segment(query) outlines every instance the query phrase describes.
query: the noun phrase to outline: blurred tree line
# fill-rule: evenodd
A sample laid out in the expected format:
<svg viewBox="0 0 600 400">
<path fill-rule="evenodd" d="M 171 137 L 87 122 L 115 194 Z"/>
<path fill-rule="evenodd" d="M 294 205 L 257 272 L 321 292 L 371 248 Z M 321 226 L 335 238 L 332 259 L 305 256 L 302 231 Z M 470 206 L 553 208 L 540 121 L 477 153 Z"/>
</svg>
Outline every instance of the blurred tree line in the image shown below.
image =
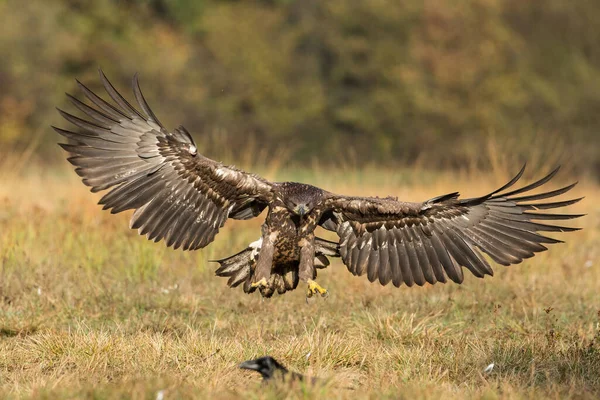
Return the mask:
<svg viewBox="0 0 600 400">
<path fill-rule="evenodd" d="M 491 151 L 504 152 L 519 161 L 535 157 L 539 160 L 566 159 L 580 170 L 600 171 L 600 32 L 595 21 L 600 20 L 600 1 L 529 0 L 327 0 L 256 0 L 234 1 L 198 0 L 104 0 L 91 2 L 80 0 L 0 0 L 0 152 L 34 150 L 40 161 L 56 161 L 58 136 L 49 129 L 50 124 L 65 126 L 53 107 L 69 108 L 63 92 L 76 92 L 75 77 L 98 90 L 97 67 L 101 67 L 125 95 L 130 95 L 130 76 L 139 71 L 145 96 L 166 126 L 186 125 L 209 156 L 248 159 L 248 152 L 285 150 L 286 162 L 304 163 L 316 160 L 324 165 L 337 163 L 402 165 L 416 162 L 436 168 L 458 166 L 469 163 L 486 166 Z"/>
</svg>

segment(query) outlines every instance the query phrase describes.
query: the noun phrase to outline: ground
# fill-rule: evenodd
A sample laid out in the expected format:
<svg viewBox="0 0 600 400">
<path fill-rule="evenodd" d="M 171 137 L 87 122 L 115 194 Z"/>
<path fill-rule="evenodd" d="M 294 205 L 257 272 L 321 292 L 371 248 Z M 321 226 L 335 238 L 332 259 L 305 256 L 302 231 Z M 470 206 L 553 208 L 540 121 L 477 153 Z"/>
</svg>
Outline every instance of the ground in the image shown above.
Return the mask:
<svg viewBox="0 0 600 400">
<path fill-rule="evenodd" d="M 573 195 L 588 196 L 571 210 L 589 214 L 575 223 L 585 230 L 557 236 L 567 241 L 517 266 L 495 266 L 495 276 L 480 280 L 467 273 L 464 285 L 439 284 L 422 288 L 382 287 L 351 275 L 338 260 L 319 273 L 318 282 L 329 290 L 330 297 L 306 299 L 303 289 L 267 300 L 226 287 L 226 280 L 213 275 L 217 265 L 207 261 L 235 253 L 258 238 L 261 220 L 229 221 L 214 243 L 202 251 L 182 253 L 147 241 L 128 228 L 128 214 L 110 215 L 95 204 L 100 196 L 89 193 L 67 166 L 50 169 L 0 170 L 0 398 L 32 398 L 254 398 L 510 398 L 597 398 L 600 394 L 600 188 L 585 176 Z M 460 189 L 466 196 L 481 194 L 504 182 L 518 167 L 488 175 L 467 172 L 438 174 L 415 170 L 341 170 L 331 173 L 325 170 L 272 172 L 268 178 L 299 180 L 346 194 L 392 195 L 417 201 Z M 317 387 L 261 387 L 258 375 L 236 368 L 239 361 L 270 354 L 293 370 L 323 379 Z"/>
</svg>

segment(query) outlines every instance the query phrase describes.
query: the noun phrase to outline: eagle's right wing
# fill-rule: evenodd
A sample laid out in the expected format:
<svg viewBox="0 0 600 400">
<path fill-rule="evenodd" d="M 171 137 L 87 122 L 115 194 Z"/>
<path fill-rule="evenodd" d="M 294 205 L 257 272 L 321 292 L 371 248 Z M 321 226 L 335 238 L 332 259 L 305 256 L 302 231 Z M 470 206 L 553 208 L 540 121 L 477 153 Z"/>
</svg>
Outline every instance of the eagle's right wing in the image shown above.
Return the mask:
<svg viewBox="0 0 600 400">
<path fill-rule="evenodd" d="M 499 189 L 482 197 L 459 200 L 457 192 L 437 197 L 421 203 L 400 202 L 391 198 L 348 197 L 330 194 L 324 203 L 325 213 L 321 223 L 324 228 L 336 231 L 340 238 L 340 254 L 343 262 L 354 275 L 366 274 L 371 282 L 377 280 L 384 285 L 392 281 L 394 286 L 446 282 L 446 276 L 459 284 L 463 279 L 462 267 L 466 267 L 476 276 L 492 275 L 493 271 L 479 250 L 487 254 L 496 262 L 503 265 L 516 264 L 538 252 L 546 250 L 545 244 L 561 242 L 537 233 L 546 231 L 557 232 L 573 231 L 577 229 L 544 223 L 546 221 L 572 219 L 581 215 L 563 214 L 552 214 L 538 211 L 571 205 L 581 199 L 531 203 L 533 201 L 555 197 L 570 190 L 575 184 L 559 189 L 538 194 L 520 195 L 541 186 L 553 177 L 558 169 L 536 182 L 515 190 L 507 191 L 522 175 L 524 167 L 516 177 Z"/>
<path fill-rule="evenodd" d="M 53 128 L 60 134 L 72 140 L 75 144 L 61 144 L 64 150 L 74 155 L 67 159 L 77 167 L 76 171 L 93 192 L 112 188 L 99 202 L 115 213 L 130 209 L 135 209 L 130 226 L 154 241 L 165 239 L 167 246 L 181 247 L 185 250 L 202 248 L 211 242 L 227 218 L 246 219 L 258 215 L 268 204 L 272 197 L 271 183 L 255 175 L 224 165 L 201 155 L 189 133 L 182 126 L 170 133 L 165 129 L 148 106 L 140 90 L 136 75 L 133 80 L 134 94 L 143 114 L 130 105 L 115 89 L 100 70 L 100 77 L 107 92 L 115 104 L 109 104 L 79 82 L 80 88 L 93 106 L 88 105 L 71 96 L 68 97 L 76 107 L 88 116 L 89 120 L 79 118 L 60 110 L 62 116 L 80 129 L 78 133 L 58 128 Z"/>
</svg>

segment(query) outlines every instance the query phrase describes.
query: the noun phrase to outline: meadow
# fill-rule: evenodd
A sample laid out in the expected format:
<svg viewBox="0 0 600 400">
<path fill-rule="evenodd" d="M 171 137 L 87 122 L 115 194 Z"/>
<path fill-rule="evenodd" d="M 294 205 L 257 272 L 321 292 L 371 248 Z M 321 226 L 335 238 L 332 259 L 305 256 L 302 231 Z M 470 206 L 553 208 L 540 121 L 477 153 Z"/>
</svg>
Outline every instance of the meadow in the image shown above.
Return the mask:
<svg viewBox="0 0 600 400">
<path fill-rule="evenodd" d="M 227 287 L 225 279 L 214 276 L 215 264 L 207 261 L 232 254 L 258 238 L 261 219 L 228 222 L 211 246 L 196 252 L 177 251 L 147 241 L 128 228 L 129 213 L 110 215 L 95 204 L 100 196 L 89 193 L 68 166 L 10 169 L 19 163 L 5 162 L 0 168 L 0 398 L 82 398 L 105 399 L 245 398 L 256 399 L 287 398 L 486 398 L 598 398 L 600 392 L 600 187 L 590 178 L 582 177 L 579 185 L 566 197 L 587 197 L 568 211 L 588 214 L 572 223 L 584 230 L 555 236 L 567 241 L 516 266 L 494 268 L 496 276 L 478 279 L 468 273 L 462 286 L 451 283 L 409 288 L 382 287 L 351 275 L 338 259 L 319 273 L 319 283 L 330 291 L 330 297 L 306 299 L 303 288 L 268 300 Z M 415 202 L 459 189 L 464 197 L 482 194 L 505 182 L 519 167 L 500 163 L 489 174 L 467 169 L 461 172 L 434 173 L 421 168 L 391 170 L 340 168 L 332 172 L 319 166 L 304 170 L 254 170 L 272 179 L 305 181 L 344 194 L 392 195 Z M 322 379 L 318 386 L 262 386 L 258 375 L 236 368 L 242 360 L 270 354 L 293 370 Z M 555 188 L 570 181 L 568 170 L 549 185 Z"/>
</svg>

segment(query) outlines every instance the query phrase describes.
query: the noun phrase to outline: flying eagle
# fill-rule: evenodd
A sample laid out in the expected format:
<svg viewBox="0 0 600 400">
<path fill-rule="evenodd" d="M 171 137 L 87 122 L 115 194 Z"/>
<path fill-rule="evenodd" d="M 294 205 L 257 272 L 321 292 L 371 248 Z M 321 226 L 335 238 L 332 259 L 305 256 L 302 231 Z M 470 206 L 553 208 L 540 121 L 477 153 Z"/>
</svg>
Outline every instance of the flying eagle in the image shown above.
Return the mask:
<svg viewBox="0 0 600 400">
<path fill-rule="evenodd" d="M 329 266 L 328 257 L 340 257 L 351 273 L 385 285 L 392 282 L 395 287 L 431 284 L 451 280 L 460 284 L 464 278 L 462 266 L 479 278 L 494 274 L 482 252 L 499 264 L 509 266 L 548 249 L 543 245 L 561 242 L 537 232 L 566 232 L 578 229 L 544 222 L 571 219 L 582 215 L 537 212 L 573 204 L 581 199 L 531 203 L 536 200 L 548 199 L 569 191 L 575 184 L 538 194 L 529 193 L 554 178 L 558 168 L 539 180 L 518 189 L 511 189 L 523 174 L 524 167 L 506 185 L 481 197 L 460 200 L 457 192 L 440 196 L 418 203 L 399 201 L 395 198 L 357 197 L 338 195 L 307 184 L 291 182 L 273 182 L 205 157 L 200 153 L 191 136 L 183 125 L 171 132 L 164 128 L 143 97 L 136 74 L 133 79 L 133 92 L 141 112 L 122 97 L 100 70 L 100 78 L 113 104 L 102 99 L 78 81 L 79 86 L 90 105 L 68 95 L 72 104 L 90 118 L 82 119 L 59 109 L 61 116 L 81 130 L 75 132 L 54 127 L 58 133 L 71 140 L 71 144 L 59 144 L 71 155 L 68 160 L 92 192 L 110 189 L 98 202 L 113 213 L 135 209 L 129 226 L 156 242 L 164 240 L 167 246 L 192 250 L 208 246 L 228 218 L 244 220 L 258 216 L 264 209 L 268 209 L 260 238 L 235 255 L 219 260 L 218 276 L 229 277 L 228 286 L 235 287 L 241 285 L 247 294 L 258 290 L 265 297 L 295 289 L 301 280 L 308 285 L 307 296 L 328 292 L 315 282 L 318 269 Z M 314 236 L 318 226 L 337 233 L 340 242 L 333 242 Z"/>
</svg>

